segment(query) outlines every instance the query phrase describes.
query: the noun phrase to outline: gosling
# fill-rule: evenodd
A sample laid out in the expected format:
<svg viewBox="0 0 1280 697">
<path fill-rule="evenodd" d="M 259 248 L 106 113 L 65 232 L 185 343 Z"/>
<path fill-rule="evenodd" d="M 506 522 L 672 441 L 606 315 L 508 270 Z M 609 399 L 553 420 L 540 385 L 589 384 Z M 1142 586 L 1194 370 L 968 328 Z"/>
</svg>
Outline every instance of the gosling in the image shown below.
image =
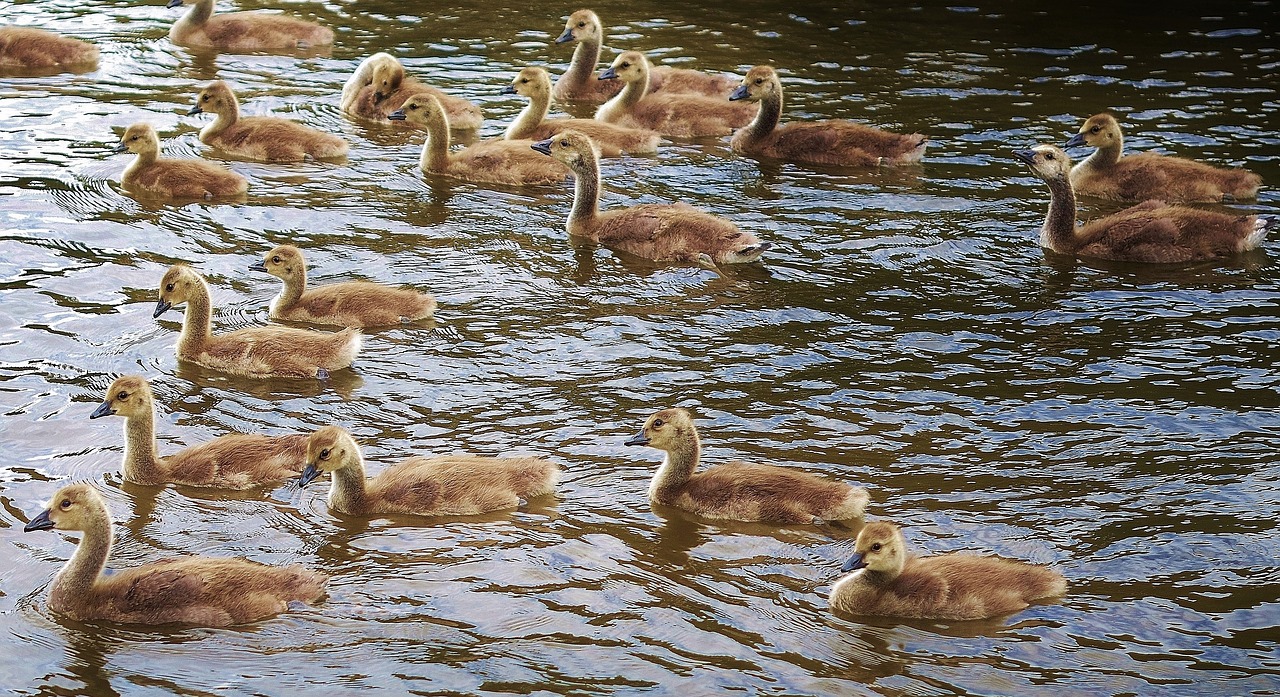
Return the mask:
<svg viewBox="0 0 1280 697">
<path fill-rule="evenodd" d="M 91 71 L 99 61 L 99 50 L 93 45 L 84 41 L 29 27 L 0 27 L 0 71 L 15 70 L 44 71 L 59 68 L 74 72 Z"/>
<path fill-rule="evenodd" d="M 364 60 L 344 85 L 340 103 L 343 111 L 354 116 L 385 122 L 391 113 L 402 109 L 411 97 L 426 95 L 433 96 L 441 103 L 451 128 L 457 131 L 474 131 L 484 122 L 480 108 L 468 100 L 448 94 L 439 89 L 407 75 L 399 60 L 387 53 L 377 53 Z"/>
<path fill-rule="evenodd" d="M 237 98 L 226 82 L 220 80 L 212 83 L 200 92 L 194 105 L 188 112 L 189 116 L 208 112 L 216 115 L 216 119 L 200 131 L 199 137 L 202 142 L 225 152 L 246 158 L 266 162 L 296 162 L 319 159 L 337 159 L 345 157 L 348 151 L 348 144 L 340 137 L 319 131 L 290 120 L 271 116 L 241 117 Z"/>
<path fill-rule="evenodd" d="M 650 67 L 644 55 L 636 51 L 628 51 L 619 55 L 608 69 L 600 73 L 599 80 L 622 80 L 626 85 L 620 93 L 597 109 L 594 119 L 633 128 L 650 129 L 671 137 L 697 137 L 727 135 L 751 122 L 759 110 L 755 105 L 692 94 L 649 94 Z"/>
<path fill-rule="evenodd" d="M 171 9 L 185 4 L 191 6 L 190 10 L 174 24 L 169 33 L 172 43 L 188 47 L 210 49 L 236 53 L 305 49 L 331 45 L 334 39 L 333 31 L 316 23 L 287 16 L 257 12 L 237 12 L 214 15 L 214 0 L 169 0 L 167 7 Z"/>
<path fill-rule="evenodd" d="M 575 130 L 591 138 L 603 157 L 616 157 L 625 153 L 635 155 L 656 153 L 661 135 L 654 130 L 629 128 L 590 119 L 567 118 L 547 119 L 551 98 L 552 83 L 546 70 L 539 67 L 526 67 L 520 71 L 512 83 L 503 88 L 502 94 L 516 94 L 527 97 L 530 101 L 508 127 L 503 137 L 508 140 L 520 140 L 524 139 L 541 140 L 570 129 Z"/>
<path fill-rule="evenodd" d="M 161 158 L 159 138 L 153 127 L 145 123 L 135 123 L 126 130 L 119 145 L 114 149 L 114 153 L 134 152 L 137 156 L 123 171 L 122 184 L 145 194 L 176 199 L 206 199 L 242 196 L 247 192 L 248 182 L 244 177 L 223 167 L 202 160 Z"/>
</svg>

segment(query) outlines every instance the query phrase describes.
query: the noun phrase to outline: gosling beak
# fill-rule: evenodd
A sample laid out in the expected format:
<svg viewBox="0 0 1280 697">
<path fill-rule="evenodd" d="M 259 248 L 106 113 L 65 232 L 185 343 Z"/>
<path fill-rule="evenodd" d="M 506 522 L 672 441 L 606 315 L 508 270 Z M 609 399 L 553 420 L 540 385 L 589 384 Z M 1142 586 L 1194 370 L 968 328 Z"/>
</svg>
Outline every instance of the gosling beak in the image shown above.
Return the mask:
<svg viewBox="0 0 1280 697">
<path fill-rule="evenodd" d="M 299 480 L 299 486 L 304 487 L 319 476 L 320 471 L 313 463 L 307 463 L 301 473 Z"/>
<path fill-rule="evenodd" d="M 192 107 L 187 113 L 188 116 L 204 113 L 198 104 Z"/>
<path fill-rule="evenodd" d="M 1018 159 L 1029 165 L 1033 165 L 1035 156 L 1035 150 L 1015 150 L 1012 154 Z"/>
<path fill-rule="evenodd" d="M 513 84 L 507 84 L 500 90 L 500 94 L 506 95 L 517 94 L 517 92 Z"/>
<path fill-rule="evenodd" d="M 401 121 L 406 120 L 406 115 L 405 110 L 401 109 L 393 112 L 387 115 L 387 119 L 395 121 Z"/>
<path fill-rule="evenodd" d="M 45 530 L 49 530 L 54 528 L 54 523 L 49 519 L 50 509 L 44 509 L 39 515 L 24 526 L 24 532 L 40 531 Z"/>
<path fill-rule="evenodd" d="M 738 86 L 731 94 L 729 97 L 729 101 L 736 101 L 747 98 L 749 94 L 747 86 L 744 84 Z"/>
<path fill-rule="evenodd" d="M 169 0 L 166 7 L 170 9 L 183 5 L 183 0 Z"/>
<path fill-rule="evenodd" d="M 572 41 L 574 37 L 573 38 L 572 30 L 567 27 L 564 31 L 555 41 L 556 44 L 561 44 Z"/>
<path fill-rule="evenodd" d="M 1086 144 L 1085 138 L 1083 134 L 1077 133 L 1068 140 L 1065 145 L 1066 148 L 1081 146 Z"/>
<path fill-rule="evenodd" d="M 602 72 L 598 77 L 598 80 L 618 79 L 618 77 L 613 67 L 609 67 Z"/>
<path fill-rule="evenodd" d="M 116 414 L 109 401 L 104 401 L 90 414 L 89 418 L 94 419 Z"/>
<path fill-rule="evenodd" d="M 127 145 L 123 142 L 121 142 L 112 149 L 112 153 L 117 154 L 124 153 L 128 151 Z"/>
<path fill-rule="evenodd" d="M 267 272 L 268 270 L 263 260 L 248 266 L 248 270 L 254 271 Z"/>
<path fill-rule="evenodd" d="M 643 430 L 628 440 L 623 443 L 628 446 L 647 445 L 650 443 L 650 439 L 645 434 Z"/>
<path fill-rule="evenodd" d="M 863 554 L 856 554 L 846 561 L 842 567 L 842 572 L 848 572 L 867 567 Z"/>
<path fill-rule="evenodd" d="M 531 145 L 531 149 L 549 156 L 551 155 L 551 143 L 554 138 L 549 138 L 535 142 Z"/>
<path fill-rule="evenodd" d="M 153 318 L 157 318 L 171 308 L 172 304 L 163 300 L 159 300 L 156 305 L 153 315 Z"/>
</svg>

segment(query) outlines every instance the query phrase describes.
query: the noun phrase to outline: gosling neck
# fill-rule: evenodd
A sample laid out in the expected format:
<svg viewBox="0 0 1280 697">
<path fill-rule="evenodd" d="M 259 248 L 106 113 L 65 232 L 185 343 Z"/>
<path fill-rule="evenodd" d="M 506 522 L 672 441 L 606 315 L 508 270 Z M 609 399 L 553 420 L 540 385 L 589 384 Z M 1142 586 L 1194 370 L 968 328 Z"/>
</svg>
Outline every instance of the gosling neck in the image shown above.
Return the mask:
<svg viewBox="0 0 1280 697">
<path fill-rule="evenodd" d="M 638 79 L 626 83 L 621 91 L 614 97 L 599 108 L 596 119 L 608 122 L 613 122 L 628 112 L 647 94 L 650 76 L 647 66 L 642 68 L 641 75 Z"/>
<path fill-rule="evenodd" d="M 449 162 L 450 132 L 447 121 L 443 114 L 439 112 L 426 117 L 427 140 L 424 144 L 420 160 L 420 167 L 423 171 L 438 172 L 444 171 L 448 168 Z"/>
<path fill-rule="evenodd" d="M 573 163 L 572 169 L 575 175 L 574 203 L 565 227 L 570 234 L 595 239 L 592 233 L 594 221 L 598 218 L 599 212 L 598 204 L 599 198 L 600 176 L 598 160 L 593 153 L 584 153 L 582 157 Z"/>
<path fill-rule="evenodd" d="M 1063 175 L 1046 181 L 1050 190 L 1050 202 L 1048 212 L 1041 231 L 1040 240 L 1041 246 L 1066 254 L 1073 253 L 1078 246 L 1076 235 L 1076 206 L 1074 192 L 1067 176 Z"/>
<path fill-rule="evenodd" d="M 99 517 L 94 519 L 88 528 L 83 531 L 83 535 L 70 559 L 55 577 L 51 589 L 51 598 L 60 598 L 66 603 L 83 603 L 90 600 L 90 594 L 106 563 L 112 544 L 112 527 L 109 515 L 104 509 Z"/>
<path fill-rule="evenodd" d="M 649 495 L 652 500 L 661 501 L 667 498 L 664 493 L 685 484 L 696 470 L 700 459 L 700 440 L 695 430 L 685 438 L 676 443 L 672 449 L 668 450 L 663 462 L 651 483 Z"/>
<path fill-rule="evenodd" d="M 550 105 L 550 92 L 546 90 L 540 90 L 531 96 L 529 102 L 511 123 L 504 134 L 504 138 L 509 140 L 526 138 L 546 119 Z"/>
<path fill-rule="evenodd" d="M 159 471 L 160 462 L 157 456 L 158 446 L 155 435 L 154 420 L 154 406 L 150 406 L 145 414 L 138 414 L 126 417 L 124 428 L 125 436 L 125 450 L 122 467 L 124 478 L 128 481 L 147 485 L 159 483 L 164 480 Z"/>
<path fill-rule="evenodd" d="M 198 353 L 211 335 L 211 302 L 207 286 L 201 280 L 198 284 L 198 290 L 187 299 L 182 331 L 177 346 L 178 354 L 185 354 Z"/>
<path fill-rule="evenodd" d="M 176 23 L 184 27 L 199 27 L 209 20 L 213 13 L 214 9 L 214 0 L 199 0 L 191 5 L 191 9 Z"/>
<path fill-rule="evenodd" d="M 759 110 L 753 121 L 742 130 L 742 137 L 749 141 L 756 141 L 763 138 L 772 132 L 779 125 L 783 101 L 781 90 L 776 90 L 759 100 Z"/>
<path fill-rule="evenodd" d="M 130 179 L 133 174 L 142 170 L 154 164 L 157 160 L 159 155 L 158 142 L 154 148 L 149 148 L 137 152 L 136 156 L 132 162 L 128 164 L 122 174 L 122 181 Z"/>
<path fill-rule="evenodd" d="M 233 94 L 226 109 L 217 113 L 214 121 L 203 128 L 198 136 L 202 142 L 205 142 L 221 133 L 236 123 L 240 117 L 238 102 Z"/>
<path fill-rule="evenodd" d="M 561 79 L 578 89 L 585 87 L 594 74 L 595 69 L 600 60 L 601 44 L 600 40 L 595 38 L 579 40 L 571 59 L 570 66 Z"/>
<path fill-rule="evenodd" d="M 1118 134 L 1113 141 L 1098 148 L 1081 163 L 1083 169 L 1101 169 L 1113 166 L 1119 162 L 1123 151 L 1123 134 Z"/>
<path fill-rule="evenodd" d="M 332 472 L 332 480 L 328 501 L 330 508 L 349 514 L 361 514 L 365 508 L 366 482 L 362 458 L 358 456 L 354 463 L 348 464 L 337 469 Z"/>
<path fill-rule="evenodd" d="M 279 294 L 272 304 L 276 307 L 282 309 L 292 307 L 299 301 L 305 290 L 307 280 L 305 267 L 300 267 L 296 272 L 283 279 L 283 287 Z"/>
</svg>

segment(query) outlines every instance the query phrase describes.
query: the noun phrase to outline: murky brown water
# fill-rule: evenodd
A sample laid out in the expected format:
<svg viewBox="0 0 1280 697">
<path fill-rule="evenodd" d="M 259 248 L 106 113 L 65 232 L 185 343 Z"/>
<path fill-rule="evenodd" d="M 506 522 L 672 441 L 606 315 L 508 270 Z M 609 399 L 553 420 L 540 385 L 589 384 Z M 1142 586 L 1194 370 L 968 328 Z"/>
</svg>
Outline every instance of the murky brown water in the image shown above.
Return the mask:
<svg viewBox="0 0 1280 697">
<path fill-rule="evenodd" d="M 903 171 L 847 174 L 732 157 L 723 141 L 665 144 L 659 156 L 605 162 L 606 202 L 691 200 L 775 243 L 764 264 L 726 271 L 643 265 L 565 239 L 569 187 L 507 192 L 422 179 L 416 168 L 420 137 L 346 119 L 335 106 L 342 83 L 362 57 L 385 49 L 434 82 L 485 106 L 484 136 L 497 135 L 522 104 L 498 92 L 521 65 L 562 69 L 570 50 L 549 44 L 574 6 L 475 4 L 419 16 L 421 3 L 289 4 L 339 32 L 329 56 L 211 56 L 171 46 L 165 33 L 179 13 L 158 3 L 0 2 L 0 24 L 33 23 L 96 41 L 104 55 L 98 72 L 0 80 L 0 560 L 0 687 L 18 694 L 326 694 L 367 686 L 392 694 L 1029 694 L 1241 694 L 1280 690 L 1279 505 L 1280 269 L 1272 259 L 1277 241 L 1239 260 L 1169 269 L 1047 259 L 1034 243 L 1048 192 L 1008 155 L 1012 148 L 1065 140 L 1082 118 L 1105 108 L 1121 113 L 1130 145 L 1248 167 L 1280 183 L 1275 3 L 1136 13 L 1066 4 L 1044 15 L 1007 0 L 966 9 L 860 2 L 800 11 L 765 2 L 599 6 L 614 47 L 637 47 L 666 62 L 734 72 L 768 61 L 785 71 L 789 118 L 853 118 L 933 137 L 924 165 Z M 859 622 L 829 614 L 825 596 L 852 544 L 841 531 L 709 523 L 647 505 L 645 490 L 659 454 L 621 445 L 651 410 L 684 404 L 699 414 L 709 461 L 742 457 L 798 466 L 871 487 L 874 515 L 904 523 L 912 545 L 932 553 L 971 548 L 1056 565 L 1073 584 L 1066 600 L 986 623 Z M 558 500 L 476 519 L 359 522 L 328 514 L 322 485 L 243 495 L 121 484 L 119 421 L 86 419 L 115 374 L 149 375 L 163 404 L 158 427 L 165 452 L 233 430 L 304 430 L 336 421 L 362 438 L 373 467 L 411 453 L 460 450 L 548 455 L 568 468 Z M 221 329 L 264 323 L 275 282 L 244 270 L 264 249 L 287 240 L 306 246 L 317 280 L 365 277 L 430 289 L 442 303 L 435 327 L 376 332 L 355 371 L 321 383 L 239 381 L 174 361 L 178 316 L 152 321 L 155 286 L 167 264 L 187 260 L 210 276 Z M 332 574 L 329 600 L 247 629 L 151 631 L 66 621 L 45 608 L 48 581 L 73 550 L 66 537 L 20 531 L 62 482 L 98 481 L 120 525 L 115 560 L 120 567 L 186 551 L 304 564 Z M 128 157 L 107 153 L 127 123 L 151 120 L 173 155 L 199 156 L 201 118 L 184 117 L 198 86 L 216 77 L 233 83 L 248 113 L 280 113 L 348 137 L 353 150 L 346 166 L 232 164 L 252 181 L 247 204 L 169 206 L 130 199 L 117 184 Z M 1271 189 L 1241 209 L 1276 210 Z M 1085 216 L 1118 207 L 1086 200 Z"/>
</svg>

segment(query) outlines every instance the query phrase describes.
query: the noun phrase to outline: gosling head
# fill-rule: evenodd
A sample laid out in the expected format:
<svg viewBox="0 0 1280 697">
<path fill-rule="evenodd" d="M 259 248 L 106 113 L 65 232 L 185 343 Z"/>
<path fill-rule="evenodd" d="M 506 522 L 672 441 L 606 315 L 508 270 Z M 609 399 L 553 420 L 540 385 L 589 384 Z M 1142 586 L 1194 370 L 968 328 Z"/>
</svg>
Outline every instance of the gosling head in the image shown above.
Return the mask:
<svg viewBox="0 0 1280 697">
<path fill-rule="evenodd" d="M 114 153 L 132 152 L 136 154 L 150 153 L 154 154 L 159 152 L 159 138 L 155 130 L 149 123 L 137 123 L 128 127 L 117 146 L 113 149 Z"/>
<path fill-rule="evenodd" d="M 443 109 L 438 99 L 434 96 L 427 94 L 419 94 L 409 99 L 403 104 L 401 109 L 388 114 L 387 118 L 390 120 L 405 121 L 413 124 L 424 125 L 433 118 L 443 117 Z"/>
<path fill-rule="evenodd" d="M 757 102 L 766 97 L 781 92 L 780 80 L 773 67 L 765 65 L 759 65 L 750 69 L 740 84 L 729 97 L 730 101 L 746 100 L 750 102 Z"/>
<path fill-rule="evenodd" d="M 680 444 L 696 438 L 696 431 L 691 416 L 687 410 L 680 408 L 670 408 L 657 412 L 649 417 L 639 433 L 625 442 L 627 446 L 642 445 L 666 451 L 676 449 Z"/>
<path fill-rule="evenodd" d="M 226 82 L 220 80 L 212 83 L 206 87 L 198 94 L 195 105 L 188 112 L 188 116 L 203 113 L 224 114 L 238 110 L 238 102 L 232 90 Z"/>
<path fill-rule="evenodd" d="M 45 510 L 25 525 L 24 532 L 56 529 L 60 530 L 83 531 L 89 528 L 95 519 L 100 519 L 105 512 L 106 506 L 100 495 L 90 484 L 79 483 L 66 486 L 58 490 L 51 499 Z"/>
<path fill-rule="evenodd" d="M 597 78 L 601 80 L 612 79 L 619 79 L 626 83 L 632 83 L 642 80 L 648 75 L 649 69 L 646 57 L 638 51 L 625 51 L 616 58 L 608 69 L 604 70 Z"/>
<path fill-rule="evenodd" d="M 159 286 L 159 295 L 153 316 L 157 318 L 175 305 L 181 304 L 200 293 L 208 294 L 203 280 L 192 268 L 179 264 L 171 267 L 165 274 Z"/>
<path fill-rule="evenodd" d="M 340 427 L 331 425 L 316 430 L 308 439 L 304 469 L 299 480 L 299 486 L 305 486 L 319 476 L 321 472 L 333 472 L 346 466 L 355 461 L 359 461 L 360 455 L 358 446 L 350 434 Z"/>
<path fill-rule="evenodd" d="M 597 15 L 591 10 L 584 9 L 573 12 L 567 19 L 563 33 L 554 41 L 558 44 L 588 40 L 601 41 L 603 32 L 601 23 Z"/>
<path fill-rule="evenodd" d="M 1111 114 L 1101 113 L 1087 119 L 1076 134 L 1067 141 L 1064 147 L 1074 147 L 1084 145 L 1100 148 L 1122 143 L 1122 135 L 1118 121 Z"/>
<path fill-rule="evenodd" d="M 269 251 L 262 261 L 249 266 L 249 270 L 266 272 L 283 280 L 287 281 L 305 273 L 305 261 L 301 250 L 291 245 L 281 245 Z"/>
<path fill-rule="evenodd" d="M 94 419 L 111 415 L 116 415 L 128 418 L 151 415 L 153 408 L 153 394 L 146 379 L 136 375 L 126 375 L 115 380 L 107 389 L 102 403 L 91 413 L 89 418 Z"/>
<path fill-rule="evenodd" d="M 533 143 L 530 148 L 549 156 L 565 164 L 575 171 L 582 171 L 588 167 L 590 162 L 598 160 L 599 154 L 594 143 L 585 134 L 570 129 L 561 132 L 547 139 Z"/>
<path fill-rule="evenodd" d="M 502 94 L 517 94 L 529 98 L 543 94 L 549 94 L 551 90 L 551 81 L 546 69 L 532 66 L 522 69 L 513 81 L 502 89 Z"/>
<path fill-rule="evenodd" d="M 1028 150 L 1018 150 L 1013 152 L 1014 156 L 1028 165 L 1033 173 L 1045 182 L 1052 182 L 1056 180 L 1066 180 L 1069 176 L 1071 165 L 1071 161 L 1064 151 L 1053 145 L 1038 145 Z"/>
<path fill-rule="evenodd" d="M 898 527 L 892 523 L 880 521 L 869 523 L 860 531 L 855 544 L 855 554 L 843 566 L 843 571 L 848 572 L 864 568 L 871 572 L 888 574 L 894 576 L 900 574 L 904 566 L 906 558 L 905 541 Z"/>
<path fill-rule="evenodd" d="M 376 55 L 371 72 L 371 83 L 374 87 L 376 101 L 380 101 L 391 95 L 401 84 L 405 76 L 405 71 L 403 65 L 389 54 L 381 53 Z"/>
</svg>

